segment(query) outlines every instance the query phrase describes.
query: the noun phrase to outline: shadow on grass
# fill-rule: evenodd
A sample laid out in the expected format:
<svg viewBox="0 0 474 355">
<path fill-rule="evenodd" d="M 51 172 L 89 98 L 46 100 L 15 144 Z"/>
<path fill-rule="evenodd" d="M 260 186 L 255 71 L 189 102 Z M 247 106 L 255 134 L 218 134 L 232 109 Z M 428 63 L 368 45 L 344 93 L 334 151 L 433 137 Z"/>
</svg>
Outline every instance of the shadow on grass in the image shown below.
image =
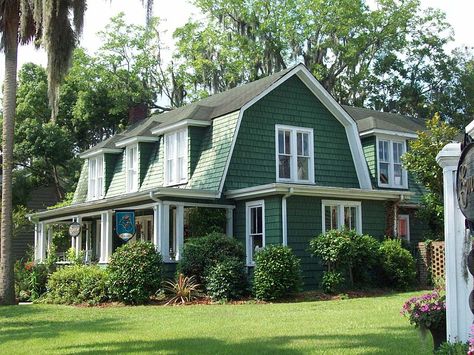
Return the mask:
<svg viewBox="0 0 474 355">
<path fill-rule="evenodd" d="M 6 344 L 9 342 L 14 342 L 35 339 L 51 339 L 59 336 L 66 331 L 70 331 L 84 333 L 96 333 L 98 330 L 103 331 L 115 331 L 120 329 L 120 319 L 110 317 L 106 317 L 97 319 L 74 319 L 56 320 L 58 314 L 54 314 L 54 309 L 24 306 L 14 306 L 7 308 L 0 308 L 0 344 Z M 48 317 L 48 313 L 51 313 L 51 317 Z M 37 315 L 41 317 L 36 319 Z"/>
<path fill-rule="evenodd" d="M 407 354 L 417 350 L 405 342 L 403 337 L 407 329 L 400 327 L 387 328 L 387 334 L 364 334 L 358 337 L 349 337 L 340 334 L 322 335 L 294 336 L 270 337 L 255 339 L 250 339 L 240 342 L 232 342 L 230 335 L 229 342 L 209 337 L 198 337 L 170 339 L 116 341 L 110 342 L 96 342 L 68 346 L 60 348 L 62 354 L 147 353 L 186 354 L 272 354 L 295 355 L 309 353 L 343 354 L 350 350 L 370 355 L 381 354 Z M 391 334 L 399 334 L 399 339 L 390 340 Z M 121 337 L 118 333 L 117 338 Z"/>
</svg>

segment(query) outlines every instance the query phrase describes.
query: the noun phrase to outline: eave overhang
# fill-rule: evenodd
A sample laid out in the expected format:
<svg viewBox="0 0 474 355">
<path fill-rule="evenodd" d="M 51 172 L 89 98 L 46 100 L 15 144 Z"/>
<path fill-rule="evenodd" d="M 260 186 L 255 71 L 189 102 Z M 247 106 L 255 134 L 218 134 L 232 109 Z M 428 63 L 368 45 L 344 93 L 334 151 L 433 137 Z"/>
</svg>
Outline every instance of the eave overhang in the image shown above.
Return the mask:
<svg viewBox="0 0 474 355">
<path fill-rule="evenodd" d="M 121 148 L 133 144 L 146 142 L 144 143 L 152 143 L 158 141 L 159 139 L 158 137 L 142 136 L 137 136 L 133 137 L 127 138 L 117 142 L 115 145 L 116 147 Z"/>
<path fill-rule="evenodd" d="M 243 199 L 263 197 L 278 194 L 289 194 L 303 196 L 313 196 L 331 198 L 354 199 L 403 201 L 408 199 L 415 194 L 413 192 L 396 190 L 369 190 L 353 188 L 330 187 L 313 185 L 290 184 L 275 183 L 246 188 L 227 191 L 225 194 L 226 198 L 239 200 Z"/>
<path fill-rule="evenodd" d="M 173 124 L 167 125 L 163 127 L 162 126 L 158 126 L 155 128 L 151 130 L 151 133 L 155 135 L 162 135 L 169 132 L 176 131 L 176 130 L 190 126 L 203 127 L 207 127 L 211 125 L 211 121 L 197 120 L 190 119 L 187 119 L 180 121 Z"/>
<path fill-rule="evenodd" d="M 380 129 L 372 129 L 370 130 L 364 131 L 359 133 L 360 137 L 364 137 L 376 135 L 394 136 L 399 137 L 414 139 L 415 139 L 419 136 L 415 133 L 412 133 L 396 131 Z"/>
<path fill-rule="evenodd" d="M 102 148 L 100 149 L 84 153 L 79 155 L 79 157 L 83 159 L 90 158 L 103 154 L 118 154 L 122 153 L 122 149 L 106 148 Z"/>
</svg>

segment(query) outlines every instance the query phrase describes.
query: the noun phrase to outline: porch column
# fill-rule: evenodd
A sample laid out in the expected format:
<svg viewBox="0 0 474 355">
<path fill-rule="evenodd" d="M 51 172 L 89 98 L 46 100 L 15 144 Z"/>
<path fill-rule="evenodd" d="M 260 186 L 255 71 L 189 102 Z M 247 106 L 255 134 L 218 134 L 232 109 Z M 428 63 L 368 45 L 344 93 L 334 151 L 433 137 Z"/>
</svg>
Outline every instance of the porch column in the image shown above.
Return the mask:
<svg viewBox="0 0 474 355">
<path fill-rule="evenodd" d="M 101 213 L 101 248 L 100 259 L 99 263 L 108 263 L 110 257 L 112 253 L 112 222 L 113 212 L 110 210 Z"/>
<path fill-rule="evenodd" d="M 468 341 L 469 330 L 474 318 L 469 308 L 468 301 L 469 296 L 473 283 L 473 278 L 467 270 L 464 261 L 467 253 L 470 249 L 470 239 L 468 234 L 465 229 L 465 219 L 460 210 L 457 199 L 456 184 L 456 176 L 458 163 L 461 152 L 459 143 L 449 143 L 439 153 L 436 158 L 437 162 L 443 169 L 444 191 L 444 220 L 446 287 L 447 329 L 448 341 L 454 342 L 458 340 L 464 342 Z"/>
<path fill-rule="evenodd" d="M 176 256 L 176 260 L 180 260 L 180 257 L 182 252 L 182 248 L 184 244 L 184 206 L 179 204 L 176 208 L 176 253 L 175 251 Z"/>
<path fill-rule="evenodd" d="M 160 200 L 155 206 L 153 206 L 153 243 L 155 246 L 156 250 L 160 251 L 161 254 L 161 246 L 162 224 L 163 204 Z"/>
<path fill-rule="evenodd" d="M 162 217 L 161 215 L 162 221 L 161 226 L 159 226 L 161 232 L 160 239 L 161 252 L 162 258 L 166 261 L 170 259 L 169 254 L 169 214 L 170 206 L 167 204 L 162 204 Z"/>
<path fill-rule="evenodd" d="M 53 237 L 53 230 L 52 225 L 48 225 L 47 232 L 47 244 L 46 249 L 47 247 L 47 251 L 48 257 L 51 252 L 52 243 Z"/>
<path fill-rule="evenodd" d="M 227 208 L 226 211 L 226 235 L 229 237 L 233 237 L 233 209 L 231 208 Z"/>
<path fill-rule="evenodd" d="M 82 248 L 83 229 L 82 226 L 82 217 L 78 216 L 77 218 L 76 216 L 76 222 L 79 223 L 81 227 L 79 235 L 75 238 L 75 246 L 74 246 L 76 254 L 76 257 L 79 257 L 80 252 Z"/>
<path fill-rule="evenodd" d="M 45 227 L 44 222 L 40 222 L 35 225 L 35 261 L 40 263 L 44 261 L 46 254 L 46 244 Z"/>
<path fill-rule="evenodd" d="M 91 223 L 89 222 L 87 222 L 83 225 L 85 225 L 85 261 L 88 262 L 91 260 L 90 250 L 91 248 Z"/>
</svg>

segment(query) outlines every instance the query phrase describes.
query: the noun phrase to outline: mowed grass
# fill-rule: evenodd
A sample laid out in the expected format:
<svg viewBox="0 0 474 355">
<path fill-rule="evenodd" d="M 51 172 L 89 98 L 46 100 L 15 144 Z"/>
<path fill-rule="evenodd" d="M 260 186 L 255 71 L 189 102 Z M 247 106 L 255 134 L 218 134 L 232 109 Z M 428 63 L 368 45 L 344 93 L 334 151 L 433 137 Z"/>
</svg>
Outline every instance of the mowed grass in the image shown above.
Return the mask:
<svg viewBox="0 0 474 355">
<path fill-rule="evenodd" d="M 155 306 L 91 308 L 45 305 L 26 305 L 10 307 L 0 307 L 0 354 L 82 354 L 127 353 L 198 354 L 431 354 L 431 337 L 423 341 L 417 331 L 398 313 L 404 301 L 415 293 L 406 293 L 377 297 L 344 300 L 291 303 L 227 305 L 200 305 L 171 307 Z"/>
</svg>

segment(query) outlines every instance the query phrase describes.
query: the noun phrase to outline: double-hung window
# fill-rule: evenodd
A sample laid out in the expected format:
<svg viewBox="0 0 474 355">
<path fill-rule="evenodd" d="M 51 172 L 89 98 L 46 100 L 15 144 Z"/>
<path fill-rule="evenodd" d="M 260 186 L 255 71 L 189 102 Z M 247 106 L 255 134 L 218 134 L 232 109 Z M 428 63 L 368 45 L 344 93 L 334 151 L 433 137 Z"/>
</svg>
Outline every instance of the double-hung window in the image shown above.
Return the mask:
<svg viewBox="0 0 474 355">
<path fill-rule="evenodd" d="M 314 183 L 314 156 L 313 133 L 313 129 L 280 125 L 276 125 L 276 159 L 277 181 L 285 182 L 308 183 Z"/>
<path fill-rule="evenodd" d="M 410 240 L 409 215 L 405 214 L 400 214 L 399 216 L 398 214 L 397 233 L 398 237 L 409 242 Z"/>
<path fill-rule="evenodd" d="M 187 170 L 188 158 L 187 160 L 188 142 L 187 129 L 183 129 L 165 135 L 165 181 L 166 185 L 172 185 L 187 183 Z"/>
<path fill-rule="evenodd" d="M 95 157 L 89 158 L 89 164 L 88 199 L 91 200 L 102 198 L 104 194 L 104 156 L 100 155 Z"/>
<path fill-rule="evenodd" d="M 261 248 L 265 247 L 265 214 L 264 201 L 263 200 L 259 201 L 246 202 L 246 239 L 247 261 L 247 265 L 253 265 L 255 253 Z"/>
<path fill-rule="evenodd" d="M 326 200 L 322 200 L 322 212 L 323 217 L 322 224 L 322 229 L 323 233 L 332 229 L 347 229 L 354 230 L 359 233 L 362 233 L 361 203 L 356 201 L 346 201 Z"/>
<path fill-rule="evenodd" d="M 378 139 L 378 180 L 379 186 L 386 187 L 403 188 L 407 188 L 407 173 L 404 168 L 403 170 L 401 158 L 406 150 L 406 145 L 405 141 L 397 141 L 386 139 Z"/>
<path fill-rule="evenodd" d="M 126 184 L 127 188 L 127 192 L 136 192 L 138 189 L 138 145 L 133 145 L 126 148 L 126 167 L 127 179 Z"/>
</svg>

